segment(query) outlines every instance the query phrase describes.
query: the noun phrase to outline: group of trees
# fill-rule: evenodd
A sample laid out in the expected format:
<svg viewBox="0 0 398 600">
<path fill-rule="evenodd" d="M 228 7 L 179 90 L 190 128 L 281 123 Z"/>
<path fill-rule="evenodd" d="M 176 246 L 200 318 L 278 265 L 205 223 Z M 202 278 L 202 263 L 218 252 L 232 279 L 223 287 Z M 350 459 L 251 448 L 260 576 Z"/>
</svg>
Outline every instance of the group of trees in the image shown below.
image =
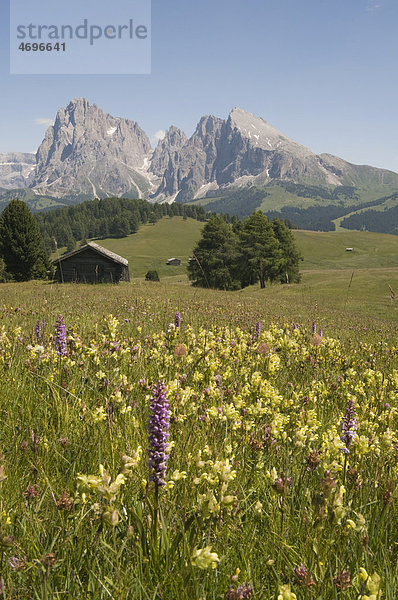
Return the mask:
<svg viewBox="0 0 398 600">
<path fill-rule="evenodd" d="M 43 240 L 38 226 L 27 205 L 19 200 L 12 200 L 3 211 L 0 217 L 0 281 L 14 280 L 19 281 L 46 278 L 49 267 L 49 259 L 44 247 Z"/>
<path fill-rule="evenodd" d="M 276 219 L 271 222 L 261 211 L 257 211 L 244 220 L 230 224 L 219 216 L 212 216 L 204 227 L 201 238 L 194 250 L 188 269 L 189 278 L 195 286 L 229 290 L 235 290 L 259 282 L 261 287 L 265 287 L 267 281 L 272 282 L 292 283 L 300 281 L 299 262 L 302 258 L 297 248 L 292 233 L 283 221 Z"/>
<path fill-rule="evenodd" d="M 341 223 L 343 228 L 356 230 L 364 230 L 372 232 L 393 234 L 394 235 L 398 235 L 398 205 L 387 207 L 386 205 L 383 210 L 369 210 L 357 212 L 345 218 Z M 398 194 L 394 194 L 384 199 L 380 199 L 380 204 L 388 200 L 395 203 L 398 199 Z"/>
<path fill-rule="evenodd" d="M 74 206 L 64 207 L 40 213 L 35 215 L 37 221 L 44 240 L 45 247 L 48 252 L 53 252 L 58 247 L 66 247 L 68 251 L 74 249 L 77 241 L 83 241 L 94 238 L 123 237 L 136 232 L 141 224 L 154 223 L 164 216 L 177 216 L 190 217 L 202 221 L 206 219 L 206 214 L 203 207 L 183 205 L 179 203 L 167 204 L 154 204 L 141 199 L 107 198 L 86 201 Z"/>
<path fill-rule="evenodd" d="M 204 227 L 202 237 L 196 247 L 188 268 L 189 276 L 194 285 L 227 290 L 234 290 L 259 282 L 264 288 L 267 281 L 299 282 L 299 262 L 301 257 L 295 245 L 293 235 L 284 221 L 275 218 L 272 222 L 259 210 L 242 221 L 229 222 L 225 216 L 217 215 L 211 216 Z M 25 203 L 19 200 L 12 200 L 0 215 L 0 281 L 14 280 L 22 281 L 47 277 L 49 268 L 49 259 L 38 224 Z M 140 222 L 155 221 L 164 214 L 182 214 L 204 220 L 206 214 L 202 208 L 178 205 L 153 205 L 141 200 L 110 199 L 89 202 L 85 207 L 79 206 L 64 209 L 50 212 L 40 218 L 41 226 L 50 239 L 50 233 L 47 228 L 51 224 L 64 229 L 71 225 L 71 216 L 85 215 L 84 220 L 80 219 L 81 226 L 85 227 L 86 235 L 91 237 L 94 229 L 110 210 L 121 218 L 127 218 L 126 214 L 117 213 L 119 208 L 127 206 L 135 214 L 134 225 L 136 231 Z M 89 217 L 92 211 L 97 213 L 97 220 L 91 223 Z M 131 221 L 129 227 L 119 234 L 124 236 L 132 231 Z"/>
</svg>

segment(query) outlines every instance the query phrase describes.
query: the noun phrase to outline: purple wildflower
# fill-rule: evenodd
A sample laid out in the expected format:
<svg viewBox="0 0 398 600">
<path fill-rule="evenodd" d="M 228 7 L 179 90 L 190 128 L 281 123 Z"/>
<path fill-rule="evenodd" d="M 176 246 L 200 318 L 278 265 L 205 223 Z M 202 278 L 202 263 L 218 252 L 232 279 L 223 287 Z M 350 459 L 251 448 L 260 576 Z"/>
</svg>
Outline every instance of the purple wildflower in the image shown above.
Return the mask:
<svg viewBox="0 0 398 600">
<path fill-rule="evenodd" d="M 315 334 L 317 329 L 317 325 L 315 319 L 312 324 L 312 334 Z"/>
<path fill-rule="evenodd" d="M 354 402 L 352 398 L 350 398 L 347 405 L 346 411 L 342 420 L 340 427 L 340 437 L 341 441 L 345 444 L 345 447 L 341 449 L 345 454 L 349 454 L 349 447 L 352 443 L 356 437 L 357 425 L 356 412 Z"/>
<path fill-rule="evenodd" d="M 56 353 L 60 356 L 64 356 L 67 352 L 66 337 L 66 329 L 64 319 L 60 313 L 55 324 L 54 344 Z"/>
<path fill-rule="evenodd" d="M 225 595 L 225 600 L 248 600 L 253 598 L 253 591 L 251 585 L 245 582 L 239 585 L 235 590 L 232 585 L 230 585 Z"/>
<path fill-rule="evenodd" d="M 165 386 L 163 382 L 158 381 L 157 385 L 154 385 L 150 405 L 150 413 L 148 427 L 148 465 L 150 472 L 150 479 L 155 482 L 155 487 L 165 485 L 166 464 L 168 457 L 167 451 L 169 446 L 168 444 L 169 432 L 168 434 L 170 416 L 169 413 L 169 405 L 166 398 Z"/>
<path fill-rule="evenodd" d="M 26 564 L 26 557 L 25 557 L 21 560 L 15 556 L 11 556 L 7 561 L 10 566 L 13 570 L 20 570 L 24 568 Z"/>
<path fill-rule="evenodd" d="M 35 329 L 35 333 L 37 341 L 39 342 L 41 338 L 42 334 L 42 330 L 40 321 L 38 320 L 36 323 Z"/>
<path fill-rule="evenodd" d="M 319 335 L 322 339 L 323 336 L 323 332 L 322 329 L 319 329 Z"/>
<path fill-rule="evenodd" d="M 260 335 L 261 333 L 261 322 L 258 321 L 256 324 L 256 328 L 255 335 L 257 339 Z"/>
<path fill-rule="evenodd" d="M 314 581 L 312 576 L 305 565 L 302 562 L 298 567 L 294 568 L 294 572 L 300 586 L 305 588 L 309 588 L 313 586 L 314 585 Z"/>
<path fill-rule="evenodd" d="M 181 323 L 181 317 L 180 312 L 177 311 L 175 314 L 175 319 L 174 323 L 176 328 L 179 328 Z"/>
</svg>

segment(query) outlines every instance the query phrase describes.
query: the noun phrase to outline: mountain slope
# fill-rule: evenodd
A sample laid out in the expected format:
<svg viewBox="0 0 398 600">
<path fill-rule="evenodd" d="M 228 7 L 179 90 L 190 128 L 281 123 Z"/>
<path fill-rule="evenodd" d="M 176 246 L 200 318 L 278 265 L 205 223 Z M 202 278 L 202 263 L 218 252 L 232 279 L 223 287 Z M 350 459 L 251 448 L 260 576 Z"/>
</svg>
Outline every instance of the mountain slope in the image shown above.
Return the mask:
<svg viewBox="0 0 398 600">
<path fill-rule="evenodd" d="M 170 148 L 167 140 L 160 142 L 155 152 L 158 163 L 164 153 L 170 158 L 161 185 L 153 196 L 154 200 L 171 197 L 181 202 L 192 202 L 202 198 L 235 195 L 236 190 L 240 190 L 251 186 L 262 187 L 281 182 L 290 182 L 295 184 L 320 187 L 329 189 L 344 186 L 373 188 L 374 193 L 382 195 L 398 188 L 398 174 L 385 170 L 372 167 L 353 165 L 344 160 L 329 154 L 316 155 L 312 151 L 296 142 L 277 130 L 265 121 L 239 108 L 234 108 L 226 120 L 210 116 L 202 117 L 193 135 L 170 156 Z"/>
<path fill-rule="evenodd" d="M 32 153 L 14 153 L 0 154 L 0 188 L 10 189 L 27 187 L 30 184 L 33 173 L 35 169 L 35 155 Z"/>
</svg>

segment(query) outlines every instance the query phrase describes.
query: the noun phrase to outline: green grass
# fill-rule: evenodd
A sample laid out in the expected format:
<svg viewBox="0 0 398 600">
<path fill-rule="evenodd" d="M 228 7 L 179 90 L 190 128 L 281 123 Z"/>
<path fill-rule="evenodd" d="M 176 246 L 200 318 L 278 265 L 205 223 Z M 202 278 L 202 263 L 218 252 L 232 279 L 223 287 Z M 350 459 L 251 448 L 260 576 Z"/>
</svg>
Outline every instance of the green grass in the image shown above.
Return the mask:
<svg viewBox="0 0 398 600">
<path fill-rule="evenodd" d="M 137 233 L 120 239 L 111 238 L 96 240 L 96 242 L 110 250 L 128 259 L 131 277 L 144 277 L 148 270 L 157 270 L 160 277 L 172 277 L 185 279 L 186 267 L 188 259 L 192 254 L 193 248 L 199 238 L 203 223 L 189 218 L 185 220 L 181 217 L 165 217 L 154 224 L 147 224 L 140 227 Z M 166 266 L 166 260 L 173 257 L 181 259 L 182 263 L 180 267 Z"/>
<path fill-rule="evenodd" d="M 169 218 L 165 217 L 154 225 L 148 224 L 140 227 L 138 233 L 119 239 L 109 238 L 95 241 L 108 249 L 128 259 L 133 277 L 143 277 L 148 270 L 157 269 L 161 277 L 168 276 L 184 277 L 187 261 L 192 254 L 192 250 L 199 239 L 203 223 L 190 219 L 185 220 L 181 217 Z M 304 260 L 301 266 L 302 270 L 351 270 L 361 269 L 398 267 L 398 236 L 357 231 L 321 232 L 294 230 L 293 232 Z M 179 258 L 185 263 L 178 267 L 170 267 L 165 264 L 169 257 Z M 354 247 L 354 252 L 346 252 L 346 247 Z"/>
<path fill-rule="evenodd" d="M 262 291 L 256 285 L 243 290 L 232 296 L 242 298 L 246 302 L 262 303 L 266 301 L 275 312 L 285 317 L 310 319 L 319 306 L 326 310 L 335 309 L 345 314 L 384 318 L 395 322 L 398 318 L 397 310 L 398 300 L 392 303 L 389 285 L 398 293 L 398 236 L 355 231 L 329 232 L 293 231 L 304 260 L 301 264 L 302 281 L 300 285 L 283 286 L 275 285 Z M 148 270 L 157 269 L 162 280 L 170 285 L 174 282 L 184 283 L 183 292 L 187 297 L 196 297 L 202 293 L 189 287 L 186 274 L 186 262 L 199 238 L 203 224 L 190 219 L 185 221 L 178 216 L 171 219 L 165 218 L 152 225 L 146 225 L 140 228 L 139 232 L 126 238 L 102 240 L 98 242 L 109 249 L 128 258 L 134 281 L 142 280 Z M 173 256 L 181 258 L 184 264 L 179 267 L 170 267 L 165 264 L 166 259 Z M 346 247 L 354 247 L 353 252 L 346 252 Z"/>
<path fill-rule="evenodd" d="M 294 231 L 295 238 L 304 258 L 301 269 L 325 269 L 348 270 L 398 267 L 398 236 L 365 232 L 343 230 L 338 232 L 328 232 Z M 354 252 L 346 252 L 346 247 L 352 247 Z"/>
<path fill-rule="evenodd" d="M 111 600 L 222 600 L 238 568 L 240 584 L 251 584 L 255 600 L 277 600 L 282 585 L 289 585 L 299 600 L 337 600 L 358 598 L 365 589 L 358 575 L 360 567 L 379 575 L 383 600 L 395 600 L 398 581 L 398 518 L 396 477 L 398 420 L 396 329 L 385 304 L 381 315 L 358 315 L 351 301 L 359 299 L 364 280 L 347 282 L 348 270 L 330 272 L 327 280 L 314 270 L 305 272 L 303 285 L 250 288 L 239 293 L 202 290 L 169 282 L 156 284 L 135 280 L 129 284 L 95 286 L 45 283 L 9 284 L 0 285 L 0 394 L 3 422 L 0 432 L 0 553 L 7 600 Z M 156 495 L 146 461 L 149 404 L 153 383 L 160 379 L 167 384 L 171 415 L 170 439 L 173 443 L 166 477 L 170 484 Z M 358 433 L 347 456 L 342 453 L 339 427 L 350 398 L 357 411 Z M 61 311 L 68 330 L 67 356 L 60 358 L 54 352 L 53 327 Z M 192 562 L 196 550 L 208 547 L 221 559 L 216 569 Z M 124 454 L 132 458 L 124 483 L 110 490 L 107 476 L 99 480 L 99 465 L 103 465 L 113 483 L 122 472 Z M 351 573 L 351 589 L 339 594 L 333 579 L 341 570 Z M 302 562 L 311 574 L 313 585 L 306 587 L 293 572 Z M 37 319 L 48 322 L 39 346 L 33 333 Z M 310 336 L 313 319 L 325 331 L 321 344 Z M 182 317 L 180 331 L 169 327 L 177 309 Z M 260 340 L 253 336 L 257 320 L 263 325 Z M 331 299 L 322 296 L 329 282 Z M 300 327 L 293 333 L 292 320 Z"/>
</svg>

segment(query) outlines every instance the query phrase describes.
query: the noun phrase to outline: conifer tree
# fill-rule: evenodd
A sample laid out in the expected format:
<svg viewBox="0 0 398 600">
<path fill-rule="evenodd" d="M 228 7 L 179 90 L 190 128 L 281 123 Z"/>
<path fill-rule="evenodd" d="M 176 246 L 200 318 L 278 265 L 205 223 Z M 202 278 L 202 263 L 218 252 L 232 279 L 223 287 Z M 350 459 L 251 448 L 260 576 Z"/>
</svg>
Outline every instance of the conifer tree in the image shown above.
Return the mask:
<svg viewBox="0 0 398 600">
<path fill-rule="evenodd" d="M 25 281 L 34 278 L 45 278 L 48 265 L 48 257 L 44 249 L 43 240 L 37 224 L 27 205 L 22 201 L 15 199 L 10 202 L 3 211 L 0 217 L 0 255 L 3 259 L 6 266 L 7 273 L 13 277 L 16 281 Z"/>
<path fill-rule="evenodd" d="M 279 219 L 274 219 L 271 223 L 275 236 L 279 242 L 280 248 L 282 252 L 282 257 L 279 264 L 279 271 L 278 275 L 281 283 L 298 283 L 300 280 L 299 263 L 302 257 L 297 247 L 292 233 L 285 223 Z"/>
<path fill-rule="evenodd" d="M 260 287 L 264 288 L 267 280 L 274 281 L 277 277 L 280 271 L 280 266 L 282 258 L 282 253 L 279 242 L 276 237 L 273 229 L 267 217 L 260 211 L 256 211 L 251 216 L 244 220 L 242 225 L 239 228 L 239 245 L 241 256 L 240 265 L 241 279 L 242 287 L 260 281 Z"/>
<path fill-rule="evenodd" d="M 217 289 L 232 290 L 240 288 L 240 283 L 236 275 L 236 266 L 238 254 L 237 243 L 237 238 L 233 231 L 231 226 L 218 216 L 212 216 L 203 228 L 202 236 L 194 250 L 193 255 L 188 267 L 188 274 L 194 286 L 207 287 Z"/>
</svg>

